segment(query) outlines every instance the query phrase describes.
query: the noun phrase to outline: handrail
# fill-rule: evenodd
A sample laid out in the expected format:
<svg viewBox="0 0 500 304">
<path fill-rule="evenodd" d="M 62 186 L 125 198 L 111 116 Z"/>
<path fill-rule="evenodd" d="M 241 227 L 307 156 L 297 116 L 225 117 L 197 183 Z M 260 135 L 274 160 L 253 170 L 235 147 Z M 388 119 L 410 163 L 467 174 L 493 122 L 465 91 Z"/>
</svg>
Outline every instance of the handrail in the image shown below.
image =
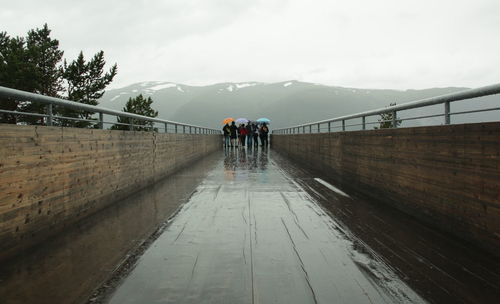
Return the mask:
<svg viewBox="0 0 500 304">
<path fill-rule="evenodd" d="M 161 123 L 165 124 L 166 128 L 168 124 L 176 126 L 174 127 L 177 132 L 177 126 L 193 128 L 200 130 L 210 131 L 211 134 L 219 134 L 220 130 L 205 127 L 201 126 L 183 123 L 162 119 L 140 115 L 121 111 L 114 110 L 92 105 L 85 104 L 77 102 L 54 97 L 47 96 L 0 86 L 0 97 L 4 97 L 11 98 L 23 101 L 28 101 L 60 106 L 80 110 L 99 113 L 100 119 L 95 122 L 100 124 L 101 128 L 103 123 L 102 118 L 102 114 L 105 114 L 129 118 L 146 121 Z M 53 117 L 58 118 L 52 114 L 52 110 L 50 107 L 48 113 L 43 116 L 49 117 L 48 121 L 51 122 Z M 21 112 L 17 114 L 31 114 L 29 113 Z M 5 112 L 18 113 L 11 111 L 1 111 Z"/>
<path fill-rule="evenodd" d="M 367 111 L 324 120 L 307 123 L 273 130 L 273 133 L 282 134 L 288 134 L 287 131 L 313 126 L 322 124 L 342 121 L 344 126 L 345 120 L 357 118 L 363 118 L 363 129 L 365 129 L 365 118 L 368 116 L 378 115 L 386 113 L 393 113 L 393 121 L 397 121 L 396 112 L 399 111 L 417 108 L 439 104 L 445 104 L 445 110 L 443 115 L 445 116 L 445 124 L 450 124 L 450 115 L 455 114 L 450 112 L 450 103 L 455 101 L 492 95 L 500 93 L 500 84 L 494 84 L 492 85 L 486 86 L 438 96 L 413 101 L 397 105 Z M 496 110 L 499 108 L 493 108 L 490 110 Z M 397 127 L 396 122 L 392 126 Z"/>
</svg>

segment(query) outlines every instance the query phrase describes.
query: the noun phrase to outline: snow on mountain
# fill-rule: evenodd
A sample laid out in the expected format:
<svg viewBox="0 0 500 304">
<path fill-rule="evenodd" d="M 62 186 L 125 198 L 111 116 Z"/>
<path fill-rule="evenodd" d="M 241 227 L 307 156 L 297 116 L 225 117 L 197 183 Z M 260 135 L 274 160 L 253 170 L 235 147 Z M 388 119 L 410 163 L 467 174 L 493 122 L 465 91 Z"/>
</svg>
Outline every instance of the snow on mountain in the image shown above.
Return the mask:
<svg viewBox="0 0 500 304">
<path fill-rule="evenodd" d="M 152 85 L 164 83 L 160 81 L 147 81 L 145 82 L 139 83 L 139 86 L 144 87 L 150 86 Z"/>
<path fill-rule="evenodd" d="M 236 83 L 235 85 L 237 89 L 240 89 L 248 87 L 256 86 L 258 84 L 256 83 Z"/>
<path fill-rule="evenodd" d="M 162 83 L 164 84 L 159 84 L 152 87 L 149 87 L 148 90 L 157 91 L 163 89 L 175 87 L 177 87 L 177 84 L 171 83 Z"/>
</svg>

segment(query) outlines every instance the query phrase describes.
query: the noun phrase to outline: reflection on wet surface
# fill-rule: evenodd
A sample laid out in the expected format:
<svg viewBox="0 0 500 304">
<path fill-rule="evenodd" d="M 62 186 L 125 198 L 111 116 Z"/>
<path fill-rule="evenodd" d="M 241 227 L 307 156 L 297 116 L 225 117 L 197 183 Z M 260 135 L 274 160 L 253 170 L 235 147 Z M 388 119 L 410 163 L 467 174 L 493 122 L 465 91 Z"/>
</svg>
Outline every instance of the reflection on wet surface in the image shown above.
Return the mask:
<svg viewBox="0 0 500 304">
<path fill-rule="evenodd" d="M 131 196 L 125 200 L 114 204 L 58 236 L 45 242 L 37 248 L 0 264 L 0 304 L 54 303 L 81 303 L 87 299 L 92 290 L 110 275 L 129 250 L 143 242 L 148 236 L 176 210 L 181 203 L 186 201 L 207 172 L 214 166 L 215 154 L 168 178 Z"/>
<path fill-rule="evenodd" d="M 224 158 L 199 186 L 191 198 L 163 233 L 142 256 L 134 269 L 110 298 L 109 303 L 424 303 L 495 303 L 499 294 L 498 260 L 448 239 L 394 210 L 368 203 L 354 193 L 345 192 L 328 181 L 295 166 L 273 152 L 235 149 L 225 151 Z"/>
</svg>

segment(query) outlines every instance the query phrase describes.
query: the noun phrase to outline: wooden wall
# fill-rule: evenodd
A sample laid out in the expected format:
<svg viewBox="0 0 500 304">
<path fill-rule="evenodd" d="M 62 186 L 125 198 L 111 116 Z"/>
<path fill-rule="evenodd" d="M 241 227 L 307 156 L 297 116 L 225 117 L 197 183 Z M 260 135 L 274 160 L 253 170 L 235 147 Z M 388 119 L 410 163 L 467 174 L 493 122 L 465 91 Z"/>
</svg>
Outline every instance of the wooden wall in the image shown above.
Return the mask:
<svg viewBox="0 0 500 304">
<path fill-rule="evenodd" d="M 21 126 L 0 124 L 0 259 L 10 256 L 20 249 L 25 248 L 40 241 L 64 227 L 166 176 L 217 149 L 222 145 L 219 135 L 182 134 L 167 134 L 147 132 L 113 131 L 37 126 Z"/>
<path fill-rule="evenodd" d="M 372 198 L 377 202 L 386 202 L 436 227 L 463 239 L 474 242 L 499 255 L 500 250 L 500 123 L 472 124 L 377 130 L 323 134 L 277 135 L 272 137 L 272 145 L 275 150 L 322 172 L 345 189 L 352 189 Z"/>
</svg>

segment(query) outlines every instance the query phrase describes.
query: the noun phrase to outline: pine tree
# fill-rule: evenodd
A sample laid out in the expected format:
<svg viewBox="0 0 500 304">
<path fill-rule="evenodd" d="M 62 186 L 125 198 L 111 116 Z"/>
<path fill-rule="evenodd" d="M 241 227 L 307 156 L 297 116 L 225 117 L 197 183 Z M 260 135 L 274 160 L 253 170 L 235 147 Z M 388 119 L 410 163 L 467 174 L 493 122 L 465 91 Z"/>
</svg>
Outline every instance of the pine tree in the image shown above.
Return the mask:
<svg viewBox="0 0 500 304">
<path fill-rule="evenodd" d="M 83 52 L 80 52 L 79 57 L 68 65 L 65 60 L 63 76 L 67 83 L 67 97 L 69 100 L 91 105 L 98 105 L 98 100 L 104 93 L 104 89 L 111 83 L 117 72 L 117 65 L 112 66 L 108 72 L 104 73 L 105 60 L 104 59 L 104 51 L 99 51 L 88 63 L 84 57 Z M 61 115 L 68 117 L 80 118 L 90 120 L 94 113 L 85 111 L 67 109 L 58 110 Z M 93 124 L 89 122 L 65 120 L 60 123 L 64 126 L 88 127 Z"/>
<path fill-rule="evenodd" d="M 25 39 L 21 37 L 12 38 L 4 32 L 0 32 L 0 86 L 3 86 L 31 92 L 36 88 L 36 78 L 32 72 L 34 68 L 32 62 L 29 57 L 25 47 Z M 17 100 L 6 98 L 2 98 L 0 101 L 4 110 L 15 111 L 19 110 L 21 103 Z M 17 123 L 19 119 L 18 115 L 4 114 L 0 114 L 0 122 L 7 123 Z"/>
<path fill-rule="evenodd" d="M 105 87 L 110 84 L 117 72 L 116 63 L 108 72 L 104 73 L 105 60 L 103 51 L 98 52 L 90 61 L 86 62 L 81 51 L 77 59 L 68 65 L 65 60 L 64 67 L 61 63 L 64 51 L 59 50 L 59 41 L 50 37 L 51 31 L 45 23 L 42 28 L 29 31 L 26 38 L 17 37 L 13 39 L 4 32 L 0 32 L 0 85 L 7 87 L 54 97 L 59 97 L 64 90 L 64 84 L 63 79 L 67 81 L 67 99 L 97 106 L 97 101 L 104 93 Z M 46 105 L 4 98 L 0 100 L 2 109 L 13 111 L 22 111 L 40 113 L 45 113 Z M 6 114 L 0 114 L 0 122 L 15 123 L 43 123 L 43 119 L 31 116 Z M 62 108 L 54 109 L 55 113 L 64 116 L 91 120 L 93 113 Z M 60 120 L 60 124 L 66 126 L 91 126 L 91 122 L 79 122 L 72 120 Z"/>
<path fill-rule="evenodd" d="M 36 80 L 36 85 L 31 92 L 54 97 L 59 97 L 59 93 L 63 91 L 62 80 L 63 72 L 61 64 L 64 51 L 59 50 L 59 41 L 50 37 L 51 31 L 45 23 L 43 28 L 29 31 L 26 40 L 26 50 L 32 71 L 33 75 Z M 27 103 L 22 106 L 22 110 L 28 112 L 41 113 L 45 112 L 46 105 L 39 103 Z M 39 118 L 27 116 L 23 119 L 29 123 L 42 122 Z"/>
<path fill-rule="evenodd" d="M 396 120 L 396 126 L 393 126 L 393 120 L 394 114 L 391 112 L 386 112 L 388 113 L 384 113 L 380 114 L 380 118 L 378 119 L 379 125 L 379 127 L 374 127 L 374 129 L 380 129 L 397 127 L 401 125 L 402 121 L 403 120 L 397 119 Z M 397 104 L 395 103 L 390 103 L 389 107 L 390 106 L 394 106 Z"/>
<path fill-rule="evenodd" d="M 151 106 L 153 102 L 151 96 L 146 99 L 141 94 L 134 98 L 131 98 L 130 97 L 122 111 L 150 117 L 158 117 L 158 111 L 155 111 Z M 129 118 L 125 117 L 118 117 L 118 123 L 125 124 L 134 124 L 134 130 L 144 131 L 153 130 L 157 131 L 153 127 L 155 123 L 141 120 L 133 120 Z M 129 130 L 129 125 L 124 125 L 116 124 L 110 129 L 117 130 Z M 140 124 L 140 127 L 136 126 Z"/>
</svg>

